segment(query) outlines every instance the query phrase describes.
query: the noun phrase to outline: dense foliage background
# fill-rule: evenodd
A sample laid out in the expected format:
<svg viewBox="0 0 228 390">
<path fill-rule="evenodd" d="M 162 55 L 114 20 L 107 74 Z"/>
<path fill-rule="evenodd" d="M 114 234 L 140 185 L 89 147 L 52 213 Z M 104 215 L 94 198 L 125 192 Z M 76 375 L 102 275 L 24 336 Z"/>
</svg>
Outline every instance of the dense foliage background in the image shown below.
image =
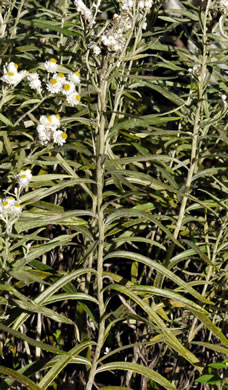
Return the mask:
<svg viewBox="0 0 228 390">
<path fill-rule="evenodd" d="M 0 108 L 0 174 L 1 195 L 0 208 L 1 226 L 0 251 L 1 265 L 0 300 L 1 308 L 0 389 L 143 389 L 228 389 L 227 361 L 228 350 L 227 327 L 227 151 L 227 47 L 227 1 L 164 3 L 160 1 L 89 2 L 62 0 L 51 1 L 21 0 L 3 1 L 0 6 Z"/>
</svg>

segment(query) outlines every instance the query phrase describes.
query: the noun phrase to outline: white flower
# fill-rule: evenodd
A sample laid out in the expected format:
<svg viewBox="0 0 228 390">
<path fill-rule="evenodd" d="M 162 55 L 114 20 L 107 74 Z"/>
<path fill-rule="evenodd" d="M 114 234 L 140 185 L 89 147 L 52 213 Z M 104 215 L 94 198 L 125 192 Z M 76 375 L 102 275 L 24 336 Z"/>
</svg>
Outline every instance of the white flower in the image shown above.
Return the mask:
<svg viewBox="0 0 228 390">
<path fill-rule="evenodd" d="M 54 93 L 58 93 L 61 89 L 62 87 L 62 83 L 59 78 L 52 78 L 47 84 L 47 88 L 50 92 L 54 94 Z"/>
<path fill-rule="evenodd" d="M 65 95 L 69 95 L 75 92 L 75 87 L 74 83 L 70 82 L 67 82 L 63 84 L 62 87 L 62 93 Z"/>
<path fill-rule="evenodd" d="M 7 84 L 15 86 L 16 85 L 25 77 L 27 73 L 26 71 L 22 71 L 18 72 L 17 69 L 17 65 L 13 63 L 11 63 L 5 67 L 4 68 L 4 74 L 1 78 L 2 81 L 7 83 Z"/>
<path fill-rule="evenodd" d="M 78 72 L 71 72 L 68 76 L 68 80 L 71 82 L 75 84 L 79 84 L 80 82 L 80 73 Z"/>
<path fill-rule="evenodd" d="M 53 73 L 57 72 L 58 67 L 56 59 L 52 58 L 51 58 L 47 61 L 46 61 L 44 65 L 46 70 L 48 71 L 46 72 Z"/>
<path fill-rule="evenodd" d="M 17 72 L 18 70 L 18 65 L 13 62 L 8 63 L 10 64 L 6 63 L 7 70 L 5 70 L 7 71 L 3 73 L 12 72 Z"/>
<path fill-rule="evenodd" d="M 131 0 L 124 0 L 123 3 L 122 8 L 121 6 L 121 10 L 127 10 L 127 11 L 132 9 L 133 7 L 133 1 Z"/>
<path fill-rule="evenodd" d="M 40 124 L 47 128 L 51 128 L 55 130 L 59 125 L 60 127 L 60 116 L 58 115 L 52 115 L 48 116 L 42 115 L 40 118 Z"/>
<path fill-rule="evenodd" d="M 145 7 L 148 11 L 152 6 L 152 0 L 147 0 L 143 3 L 145 4 Z"/>
<path fill-rule="evenodd" d="M 40 117 L 40 123 L 37 127 L 38 136 L 41 143 L 41 144 L 46 145 L 51 141 L 54 139 L 54 134 L 58 131 L 60 131 L 56 129 L 60 126 L 60 117 L 57 113 L 57 115 L 52 114 L 54 115 L 47 116 L 43 115 Z"/>
<path fill-rule="evenodd" d="M 10 206 L 8 200 L 9 199 L 5 199 L 1 200 L 0 204 L 0 208 L 1 214 L 8 214 L 10 210 Z"/>
<path fill-rule="evenodd" d="M 67 95 L 67 102 L 72 106 L 78 105 L 79 104 L 81 99 L 80 95 L 76 92 L 73 93 L 69 95 Z"/>
<path fill-rule="evenodd" d="M 220 5 L 223 7 L 227 10 L 228 8 L 228 0 L 220 0 Z"/>
<path fill-rule="evenodd" d="M 32 178 L 32 174 L 30 169 L 25 169 L 27 170 L 21 170 L 19 174 L 17 176 L 19 184 L 22 187 L 27 187 Z"/>
<path fill-rule="evenodd" d="M 54 79 L 55 79 L 62 84 L 66 81 L 65 75 L 64 74 L 60 72 L 61 73 L 56 73 L 51 77 Z"/>
<path fill-rule="evenodd" d="M 53 133 L 53 139 L 54 143 L 56 143 L 60 146 L 61 146 L 65 143 L 67 138 L 67 134 L 64 132 L 60 130 L 58 130 Z"/>
<path fill-rule="evenodd" d="M 88 7 L 87 9 L 87 7 L 82 0 L 75 0 L 74 2 L 78 12 L 80 12 L 85 19 L 86 21 L 91 22 L 92 20 L 92 13 Z"/>
<path fill-rule="evenodd" d="M 94 43 L 91 47 L 92 50 L 94 55 L 98 56 L 101 52 L 101 50 L 99 46 L 95 44 Z"/>
<path fill-rule="evenodd" d="M 13 207 L 11 208 L 11 212 L 15 215 L 17 216 L 18 215 L 22 212 L 22 208 L 20 203 L 15 203 Z"/>
<path fill-rule="evenodd" d="M 40 81 L 38 73 L 31 73 L 27 75 L 27 78 L 29 82 L 29 85 L 31 89 L 35 89 L 39 92 L 41 92 L 41 81 Z"/>
<path fill-rule="evenodd" d="M 41 124 L 40 123 L 37 127 L 38 136 L 40 141 L 43 144 L 41 145 L 46 145 L 47 143 L 51 141 L 52 131 L 50 128 L 48 128 Z"/>
<path fill-rule="evenodd" d="M 56 128 L 60 126 L 60 117 L 57 113 L 57 115 L 50 115 L 48 118 L 48 120 L 51 126 Z"/>
<path fill-rule="evenodd" d="M 15 199 L 13 197 L 9 197 L 2 200 L 1 198 L 0 206 L 0 210 L 2 214 L 8 214 L 12 211 L 11 210 L 15 203 Z"/>
<path fill-rule="evenodd" d="M 16 200 L 12 197 L 7 197 L 9 198 L 1 199 L 0 200 L 0 213 L 1 213 L 3 217 L 8 215 L 11 214 L 18 215 L 22 212 L 22 208 L 20 203 L 16 202 Z"/>
</svg>

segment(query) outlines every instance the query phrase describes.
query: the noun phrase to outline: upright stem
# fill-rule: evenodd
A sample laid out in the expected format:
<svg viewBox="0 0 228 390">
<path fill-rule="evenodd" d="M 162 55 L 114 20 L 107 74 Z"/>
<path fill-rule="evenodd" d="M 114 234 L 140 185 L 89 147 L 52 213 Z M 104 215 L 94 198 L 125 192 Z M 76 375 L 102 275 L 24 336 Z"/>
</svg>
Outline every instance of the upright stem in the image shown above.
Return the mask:
<svg viewBox="0 0 228 390">
<path fill-rule="evenodd" d="M 98 337 L 96 349 L 94 355 L 92 366 L 90 372 L 86 390 L 91 390 L 93 385 L 96 372 L 97 364 L 104 341 L 105 324 L 104 315 L 103 281 L 102 277 L 103 273 L 103 264 L 104 242 L 104 231 L 105 227 L 104 225 L 103 202 L 103 187 L 104 165 L 104 159 L 105 141 L 104 137 L 105 133 L 106 109 L 106 96 L 107 82 L 104 78 L 105 76 L 103 71 L 100 77 L 100 90 L 98 96 L 98 129 L 96 149 L 96 169 L 97 191 L 97 204 L 98 226 L 99 241 L 97 259 L 97 290 L 99 306 L 99 313 L 100 319 L 99 324 Z"/>
<path fill-rule="evenodd" d="M 197 158 L 199 147 L 199 135 L 201 118 L 201 114 L 203 102 L 203 96 L 205 87 L 207 70 L 208 56 L 208 50 L 207 23 L 207 19 L 211 1 L 209 0 L 207 6 L 204 17 L 203 24 L 203 51 L 202 56 L 201 69 L 199 77 L 198 92 L 198 98 L 195 116 L 193 130 L 192 139 L 191 156 L 190 165 L 188 173 L 186 180 L 186 191 L 189 191 L 191 189 L 192 179 L 197 167 Z M 179 213 L 175 229 L 173 235 L 175 239 L 177 239 L 185 216 L 186 208 L 188 197 L 187 195 L 184 195 L 181 201 Z M 165 261 L 165 266 L 167 267 L 172 257 L 175 246 L 175 243 L 172 243 L 169 248 Z M 162 275 L 158 274 L 154 284 L 158 287 L 162 288 L 163 279 Z"/>
</svg>

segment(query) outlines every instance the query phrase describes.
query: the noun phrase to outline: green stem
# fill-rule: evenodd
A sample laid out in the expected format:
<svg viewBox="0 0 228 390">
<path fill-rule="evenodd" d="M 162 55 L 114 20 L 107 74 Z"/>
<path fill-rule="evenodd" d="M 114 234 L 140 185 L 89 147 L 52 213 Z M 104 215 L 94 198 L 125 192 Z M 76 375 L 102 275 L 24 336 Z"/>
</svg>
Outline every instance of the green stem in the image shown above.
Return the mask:
<svg viewBox="0 0 228 390">
<path fill-rule="evenodd" d="M 192 139 L 191 156 L 190 166 L 186 180 L 186 192 L 190 192 L 193 175 L 196 171 L 197 167 L 197 158 L 199 147 L 199 135 L 201 118 L 201 114 L 203 102 L 203 96 L 205 88 L 207 70 L 208 56 L 207 18 L 210 6 L 211 1 L 209 0 L 207 6 L 204 17 L 203 26 L 203 49 L 201 67 L 201 71 L 199 76 L 198 93 L 198 98 L 193 129 Z M 182 225 L 185 214 L 188 197 L 188 195 L 183 195 L 181 203 L 179 213 L 175 229 L 173 234 L 175 239 L 177 239 Z M 172 257 L 175 246 L 175 243 L 172 243 L 169 248 L 165 261 L 165 265 L 167 268 Z M 161 288 L 164 278 L 159 274 L 155 280 L 154 286 Z"/>
<path fill-rule="evenodd" d="M 97 205 L 98 223 L 99 239 L 97 261 L 97 290 L 99 306 L 99 315 L 100 317 L 97 344 L 93 359 L 92 367 L 91 368 L 87 385 L 85 390 L 91 390 L 93 385 L 100 353 L 104 342 L 105 324 L 104 314 L 105 310 L 104 306 L 103 287 L 103 264 L 104 242 L 105 237 L 104 232 L 105 228 L 104 224 L 103 201 L 103 186 L 104 166 L 103 162 L 105 146 L 104 138 L 105 132 L 106 110 L 106 97 L 107 81 L 104 79 L 105 75 L 104 68 L 100 80 L 100 91 L 98 95 L 98 129 L 96 151 L 96 161 L 97 165 L 96 169 L 97 187 Z"/>
</svg>

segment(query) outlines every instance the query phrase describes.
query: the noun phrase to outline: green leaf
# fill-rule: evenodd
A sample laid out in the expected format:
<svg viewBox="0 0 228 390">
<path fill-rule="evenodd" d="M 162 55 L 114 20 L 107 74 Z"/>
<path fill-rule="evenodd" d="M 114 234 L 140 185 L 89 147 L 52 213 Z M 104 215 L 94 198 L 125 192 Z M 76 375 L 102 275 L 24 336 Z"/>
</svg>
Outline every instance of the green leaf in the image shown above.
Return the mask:
<svg viewBox="0 0 228 390">
<path fill-rule="evenodd" d="M 194 309 L 192 309 L 192 314 L 193 312 L 207 328 L 209 330 L 227 347 L 228 347 L 228 340 L 219 327 L 218 327 L 206 316 Z"/>
<path fill-rule="evenodd" d="M 43 291 L 38 297 L 33 300 L 33 302 L 39 304 L 39 305 L 44 304 L 46 300 L 50 299 L 51 296 L 55 294 L 55 292 L 62 288 L 73 280 L 80 276 L 85 274 L 90 273 L 96 274 L 96 271 L 88 268 L 89 269 L 79 269 L 68 274 L 64 276 L 59 279 L 54 283 Z M 15 322 L 13 327 L 14 329 L 18 329 L 30 315 L 31 314 L 24 313 L 19 316 Z"/>
<path fill-rule="evenodd" d="M 184 248 L 182 246 L 177 239 L 175 239 L 173 235 L 168 228 L 165 227 L 160 221 L 149 214 L 138 210 L 134 208 L 135 209 L 127 209 L 123 208 L 121 209 L 116 211 L 107 217 L 106 221 L 106 225 L 108 225 L 112 223 L 117 219 L 119 219 L 123 217 L 140 217 L 145 218 L 145 219 L 150 221 L 156 225 L 160 227 L 161 230 L 165 232 L 168 237 L 178 246 L 182 248 Z"/>
<path fill-rule="evenodd" d="M 39 384 L 40 388 L 43 390 L 47 389 L 53 382 L 54 380 L 63 369 L 71 362 L 73 357 L 77 356 L 80 352 L 92 345 L 96 345 L 96 343 L 92 341 L 85 341 L 80 344 L 76 346 L 72 349 L 69 352 L 70 356 L 61 356 L 58 360 L 48 372 L 42 379 Z"/>
<path fill-rule="evenodd" d="M 45 301 L 45 305 L 52 304 L 56 302 L 68 300 L 85 300 L 90 301 L 97 304 L 98 306 L 98 302 L 96 298 L 85 293 L 74 293 L 70 294 L 66 293 L 62 293 L 62 294 L 53 295 L 53 296 L 49 298 Z"/>
<path fill-rule="evenodd" d="M 127 362 L 120 361 L 118 362 L 114 362 L 103 365 L 97 369 L 96 373 L 100 373 L 105 371 L 118 370 L 129 370 L 135 372 L 139 374 L 147 377 L 164 387 L 165 389 L 170 390 L 177 390 L 175 386 L 172 384 L 165 378 L 163 376 L 152 370 L 139 364 Z"/>
<path fill-rule="evenodd" d="M 196 382 L 200 383 L 211 384 L 215 383 L 221 380 L 221 379 L 212 374 L 206 374 L 208 375 L 204 375 L 196 379 Z"/>
<path fill-rule="evenodd" d="M 75 323 L 64 315 L 57 312 L 51 309 L 43 307 L 40 305 L 31 301 L 26 302 L 24 301 L 14 299 L 13 302 L 19 307 L 25 311 L 27 311 L 32 313 L 43 314 L 44 316 L 49 318 L 59 323 L 63 323 L 75 326 Z"/>
<path fill-rule="evenodd" d="M 76 233 L 75 234 L 69 235 L 65 235 L 59 236 L 50 241 L 49 242 L 39 246 L 38 248 L 32 248 L 29 253 L 29 254 L 20 259 L 17 260 L 14 264 L 14 271 L 18 270 L 23 266 L 28 263 L 32 260 L 37 259 L 42 255 L 59 246 L 65 245 L 71 242 L 72 238 L 74 237 Z"/>
<path fill-rule="evenodd" d="M 216 369 L 220 369 L 227 368 L 227 367 L 226 363 L 211 363 L 207 365 L 209 366 L 207 367 L 210 367 Z"/>
<path fill-rule="evenodd" d="M 32 390 L 42 390 L 42 388 L 34 383 L 34 382 L 27 377 L 10 368 L 0 366 L 0 373 L 11 378 L 16 379 L 19 384 L 23 384 L 27 389 Z"/>
<path fill-rule="evenodd" d="M 29 344 L 36 347 L 41 349 L 45 351 L 51 352 L 55 354 L 65 354 L 66 352 L 53 346 L 42 342 L 32 338 L 22 333 L 0 323 L 0 329 L 4 332 L 22 340 L 26 341 Z"/>
<path fill-rule="evenodd" d="M 1 112 L 0 114 L 0 121 L 1 121 L 7 126 L 13 127 L 13 123 L 11 122 L 9 118 L 5 117 Z"/>
<path fill-rule="evenodd" d="M 121 285 L 113 284 L 104 289 L 106 290 L 110 288 L 115 290 L 126 295 L 138 304 L 149 316 L 159 328 L 159 330 L 164 336 L 164 342 L 173 349 L 186 359 L 192 364 L 198 364 L 199 360 L 189 351 L 182 345 L 171 330 L 167 328 L 164 322 L 154 310 L 145 301 L 140 298 L 135 294 L 127 287 Z"/>
<path fill-rule="evenodd" d="M 145 293 L 153 295 L 166 297 L 176 301 L 180 302 L 187 308 L 191 311 L 192 307 L 198 310 L 204 314 L 208 314 L 208 313 L 205 309 L 198 305 L 194 302 L 171 290 L 167 290 L 149 286 L 144 286 L 140 285 L 134 286 L 134 285 L 130 287 L 133 291 Z"/>
<path fill-rule="evenodd" d="M 209 304 L 213 304 L 213 303 L 200 294 L 195 290 L 191 287 L 179 277 L 173 273 L 165 267 L 157 262 L 152 260 L 149 258 L 133 252 L 123 251 L 116 251 L 106 255 L 104 260 L 112 258 L 125 258 L 129 259 L 133 261 L 138 261 L 148 266 L 148 267 L 153 268 L 164 276 L 167 277 L 181 287 L 187 292 L 194 296 L 196 298 L 200 301 Z"/>
<path fill-rule="evenodd" d="M 72 31 L 66 28 L 62 28 L 61 25 L 57 25 L 56 22 L 48 21 L 44 19 L 34 19 L 31 21 L 21 19 L 20 22 L 21 23 L 25 25 L 32 26 L 42 29 L 58 32 L 66 36 L 73 36 L 71 37 L 82 35 L 77 31 Z"/>
</svg>

